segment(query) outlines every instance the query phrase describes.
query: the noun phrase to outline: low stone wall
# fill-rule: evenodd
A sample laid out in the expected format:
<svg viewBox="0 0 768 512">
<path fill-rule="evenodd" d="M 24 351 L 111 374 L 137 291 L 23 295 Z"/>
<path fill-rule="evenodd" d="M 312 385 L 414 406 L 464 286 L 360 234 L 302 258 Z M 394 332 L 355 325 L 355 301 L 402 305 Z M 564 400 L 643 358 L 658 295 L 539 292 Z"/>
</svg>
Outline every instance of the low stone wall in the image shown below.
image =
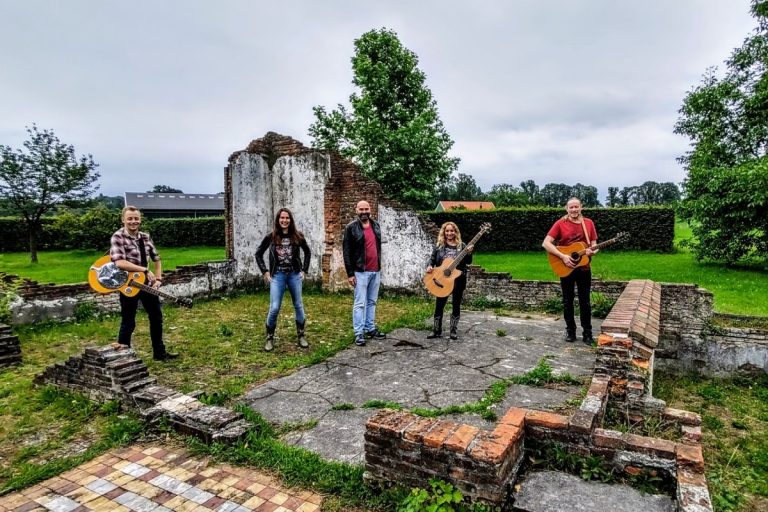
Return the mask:
<svg viewBox="0 0 768 512">
<path fill-rule="evenodd" d="M 34 379 L 37 385 L 49 384 L 81 393 L 98 402 L 117 400 L 129 408 L 137 412 L 146 420 L 152 422 L 161 420 L 183 434 L 194 435 L 208 442 L 215 441 L 232 442 L 242 437 L 252 425 L 241 414 L 222 407 L 205 405 L 196 398 L 156 384 L 156 379 L 150 375 L 147 367 L 131 348 L 122 345 L 115 344 L 108 346 L 87 348 L 82 355 L 70 357 L 67 361 L 50 366 Z"/>
<path fill-rule="evenodd" d="M 714 314 L 712 293 L 694 284 L 657 283 L 661 288 L 661 305 L 659 315 L 658 345 L 654 347 L 654 361 L 657 368 L 670 372 L 682 372 L 695 371 L 704 375 L 723 377 L 742 372 L 753 373 L 759 371 L 768 373 L 768 343 L 766 330 L 735 328 L 715 328 L 710 324 Z M 528 309 L 541 307 L 561 299 L 560 282 L 515 280 L 505 273 L 488 272 L 477 266 L 471 266 L 464 300 L 469 302 L 480 299 L 499 301 L 513 308 Z M 620 296 L 628 282 L 592 280 L 592 290 L 603 294 L 608 298 L 614 300 Z"/>
<path fill-rule="evenodd" d="M 3 368 L 22 363 L 22 356 L 18 337 L 14 335 L 10 326 L 0 323 L 0 368 Z"/>
<path fill-rule="evenodd" d="M 11 301 L 10 308 L 13 325 L 26 324 L 44 321 L 58 321 L 73 319 L 78 308 L 89 307 L 95 312 L 108 312 L 119 311 L 118 292 L 102 295 L 93 291 L 87 283 L 71 284 L 66 285 L 42 284 L 25 279 L 19 281 L 15 299 Z M 209 296 L 215 293 L 225 293 L 235 288 L 235 261 L 215 261 L 194 265 L 182 266 L 172 271 L 163 272 L 163 291 L 174 296 L 191 298 Z"/>
</svg>

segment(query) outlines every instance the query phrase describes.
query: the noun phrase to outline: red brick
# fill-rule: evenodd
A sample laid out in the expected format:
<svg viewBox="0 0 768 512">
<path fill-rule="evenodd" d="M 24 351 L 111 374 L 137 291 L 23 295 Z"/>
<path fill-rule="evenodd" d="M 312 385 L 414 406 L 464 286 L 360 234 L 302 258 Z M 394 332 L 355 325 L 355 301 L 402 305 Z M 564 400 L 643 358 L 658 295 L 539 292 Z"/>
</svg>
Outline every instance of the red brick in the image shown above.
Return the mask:
<svg viewBox="0 0 768 512">
<path fill-rule="evenodd" d="M 460 453 L 465 453 L 467 449 L 479 431 L 477 427 L 466 425 L 461 425 L 445 440 L 444 447 L 449 450 Z"/>
<path fill-rule="evenodd" d="M 515 407 L 511 407 L 498 423 L 500 425 L 508 425 L 518 427 L 523 427 L 526 414 L 528 411 L 527 409 Z"/>
<path fill-rule="evenodd" d="M 693 412 L 670 408 L 665 408 L 663 412 L 663 418 L 671 421 L 675 421 L 681 424 L 686 425 L 698 426 L 701 425 L 701 416 Z"/>
<path fill-rule="evenodd" d="M 593 439 L 594 445 L 598 447 L 608 448 L 622 450 L 625 446 L 625 442 L 623 438 L 623 434 L 621 432 L 612 430 L 606 430 L 599 428 L 594 429 Z"/>
<path fill-rule="evenodd" d="M 691 445 L 679 444 L 675 446 L 677 447 L 676 454 L 677 465 L 680 467 L 690 468 L 698 472 L 704 472 L 704 462 L 702 449 L 700 445 Z"/>
<path fill-rule="evenodd" d="M 433 427 L 437 420 L 428 418 L 419 418 L 405 429 L 403 433 L 403 438 L 409 441 L 417 443 L 421 443 L 425 434 Z"/>
<path fill-rule="evenodd" d="M 403 431 L 411 424 L 419 418 L 417 416 L 407 412 L 391 411 L 391 414 L 385 415 L 379 418 L 375 423 L 375 427 L 381 435 L 398 438 L 402 436 Z M 373 417 L 368 421 L 367 426 L 372 423 Z"/>
<path fill-rule="evenodd" d="M 598 380 L 594 376 L 588 391 L 586 395 L 593 396 L 602 397 L 606 395 L 608 387 L 608 383 L 607 379 Z"/>
<path fill-rule="evenodd" d="M 564 429 L 568 428 L 569 420 L 568 422 L 568 417 L 548 412 L 529 410 L 526 415 L 525 420 L 527 425 L 543 427 L 553 429 Z"/>
<path fill-rule="evenodd" d="M 640 368 L 644 370 L 648 370 L 650 366 L 649 360 L 638 358 L 637 357 L 632 359 L 632 365 L 636 367 Z"/>
<path fill-rule="evenodd" d="M 656 456 L 665 459 L 674 459 L 676 455 L 675 443 L 663 439 L 640 436 L 632 434 L 624 434 L 623 438 L 626 443 L 626 449 L 630 451 L 635 451 Z"/>
<path fill-rule="evenodd" d="M 685 444 L 700 444 L 702 436 L 701 427 L 699 426 L 681 425 L 682 435 L 682 442 Z"/>
<path fill-rule="evenodd" d="M 678 484 L 684 484 L 693 485 L 701 487 L 706 487 L 707 485 L 706 478 L 703 472 L 694 471 L 690 468 L 678 468 L 677 473 L 677 478 Z"/>
<path fill-rule="evenodd" d="M 524 434 L 523 428 L 510 425 L 498 425 L 491 433 L 496 442 L 502 444 L 517 444 Z"/>
<path fill-rule="evenodd" d="M 475 442 L 472 446 L 470 456 L 476 461 L 494 464 L 500 464 L 510 449 L 510 445 L 497 442 L 495 436 L 488 432 L 480 432 L 477 436 Z"/>
<path fill-rule="evenodd" d="M 600 334 L 598 337 L 597 342 L 598 346 L 609 346 L 613 344 L 614 337 L 608 334 Z"/>
<path fill-rule="evenodd" d="M 578 410 L 569 418 L 569 429 L 575 432 L 585 434 L 590 434 L 595 421 L 596 415 L 590 412 L 582 410 Z"/>
<path fill-rule="evenodd" d="M 446 421 L 441 421 L 436 423 L 430 431 L 423 436 L 423 445 L 436 449 L 441 447 L 444 442 L 453 432 L 459 426 L 455 423 Z"/>
</svg>

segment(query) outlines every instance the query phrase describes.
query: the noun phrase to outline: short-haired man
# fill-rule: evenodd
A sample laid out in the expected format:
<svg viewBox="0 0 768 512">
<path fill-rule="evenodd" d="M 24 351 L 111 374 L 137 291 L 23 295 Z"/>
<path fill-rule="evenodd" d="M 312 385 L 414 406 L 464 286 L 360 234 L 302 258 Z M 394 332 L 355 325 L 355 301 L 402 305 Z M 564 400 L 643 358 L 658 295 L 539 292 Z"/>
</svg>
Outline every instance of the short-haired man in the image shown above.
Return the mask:
<svg viewBox="0 0 768 512">
<path fill-rule="evenodd" d="M 110 258 L 120 269 L 130 272 L 142 272 L 146 274 L 148 285 L 158 289 L 162 281 L 162 269 L 161 260 L 149 235 L 140 231 L 141 213 L 135 206 L 126 206 L 122 212 L 123 227 L 116 231 L 111 237 Z M 121 323 L 117 342 L 130 347 L 132 334 L 135 328 L 135 318 L 138 304 L 140 300 L 149 318 L 153 356 L 155 360 L 166 360 L 178 358 L 179 354 L 167 352 L 163 340 L 163 319 L 159 297 L 141 290 L 137 295 L 130 298 L 120 293 Z M 149 270 L 148 261 L 153 261 L 154 271 Z"/>
<path fill-rule="evenodd" d="M 343 240 L 343 252 L 345 267 L 349 284 L 354 287 L 353 324 L 356 345 L 363 347 L 366 343 L 365 338 L 380 339 L 386 338 L 386 334 L 379 331 L 375 324 L 375 312 L 380 282 L 381 254 L 381 232 L 379 224 L 371 218 L 371 208 L 369 203 L 363 200 L 358 202 L 356 206 L 357 219 L 349 223 L 345 228 Z"/>
<path fill-rule="evenodd" d="M 597 243 L 598 235 L 593 221 L 582 216 L 582 204 L 580 199 L 573 197 L 566 202 L 566 215 L 557 220 L 549 231 L 542 244 L 545 250 L 549 253 L 560 258 L 566 266 L 574 270 L 568 275 L 560 278 L 563 299 L 564 317 L 566 324 L 566 342 L 572 342 L 576 341 L 576 327 L 574 313 L 574 284 L 578 290 L 580 319 L 583 335 L 583 342 L 590 345 L 594 343 L 592 331 L 590 294 L 591 288 L 591 270 L 589 265 L 576 267 L 569 254 L 561 253 L 555 245 L 566 246 L 578 242 L 583 242 L 587 248 L 585 253 L 589 258 L 600 249 L 592 249 Z"/>
</svg>

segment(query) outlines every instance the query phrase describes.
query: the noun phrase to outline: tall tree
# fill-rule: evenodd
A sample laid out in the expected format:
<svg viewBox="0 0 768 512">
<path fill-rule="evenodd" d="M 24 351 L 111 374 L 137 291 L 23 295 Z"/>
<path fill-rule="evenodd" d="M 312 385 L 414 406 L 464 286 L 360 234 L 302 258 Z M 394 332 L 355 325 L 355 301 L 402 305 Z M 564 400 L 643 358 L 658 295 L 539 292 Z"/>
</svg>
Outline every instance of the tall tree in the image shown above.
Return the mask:
<svg viewBox="0 0 768 512">
<path fill-rule="evenodd" d="M 533 205 L 542 204 L 541 192 L 539 187 L 534 181 L 529 179 L 524 181 L 520 183 L 520 188 L 522 192 L 528 199 L 528 204 Z"/>
<path fill-rule="evenodd" d="M 308 130 L 316 147 L 335 150 L 356 162 L 366 175 L 380 183 L 387 194 L 391 197 L 418 208 L 431 208 L 436 186 L 446 181 L 457 168 L 459 159 L 447 156 L 453 144 L 440 119 L 436 103 L 429 88 L 425 84 L 426 76 L 418 67 L 418 58 L 415 53 L 403 46 L 395 32 L 384 28 L 367 32 L 354 42 L 355 54 L 352 58 L 353 84 L 358 90 L 349 96 L 350 110 L 340 104 L 330 113 L 322 106 L 313 107 L 316 120 Z"/>
<path fill-rule="evenodd" d="M 493 202 L 496 207 L 523 206 L 528 205 L 529 203 L 528 197 L 521 189 L 510 184 L 497 184 L 492 186 L 491 190 L 486 195 L 487 200 Z"/>
<path fill-rule="evenodd" d="M 758 24 L 753 34 L 747 37 L 741 47 L 734 50 L 726 64 L 725 74 L 721 77 L 715 68 L 707 70 L 700 84 L 689 92 L 684 99 L 674 131 L 691 139 L 691 149 L 678 159 L 688 171 L 684 184 L 685 197 L 680 207 L 683 217 L 697 221 L 691 226 L 696 239 L 692 245 L 697 258 L 724 261 L 729 264 L 758 255 L 764 255 L 768 246 L 768 161 L 768 0 L 752 0 L 751 11 Z"/>
<path fill-rule="evenodd" d="M 89 197 L 99 186 L 95 184 L 100 174 L 94 170 L 97 166 L 90 154 L 77 158 L 73 146 L 62 143 L 52 130 L 39 130 L 35 124 L 27 128 L 29 139 L 23 143 L 24 149 L 14 149 L 8 146 L 0 145 L 0 196 L 14 213 L 23 219 L 28 235 L 31 262 L 37 263 L 37 238 L 41 225 L 41 217 L 62 202 L 83 200 Z"/>
<path fill-rule="evenodd" d="M 615 207 L 620 206 L 619 191 L 619 187 L 608 187 L 608 195 L 606 198 L 606 205 L 611 208 Z"/>
<path fill-rule="evenodd" d="M 170 186 L 166 185 L 156 185 L 150 190 L 146 192 L 151 193 L 184 193 L 181 189 L 174 188 Z"/>
</svg>

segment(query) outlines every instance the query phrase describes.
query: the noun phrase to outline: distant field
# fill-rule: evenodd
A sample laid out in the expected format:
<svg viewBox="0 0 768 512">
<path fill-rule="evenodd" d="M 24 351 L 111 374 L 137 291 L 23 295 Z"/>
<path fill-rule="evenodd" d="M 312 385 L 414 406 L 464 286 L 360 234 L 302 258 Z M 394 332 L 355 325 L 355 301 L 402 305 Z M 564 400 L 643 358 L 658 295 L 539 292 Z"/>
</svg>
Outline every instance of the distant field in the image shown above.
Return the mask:
<svg viewBox="0 0 768 512">
<path fill-rule="evenodd" d="M 43 283 L 69 284 L 87 281 L 87 274 L 91 264 L 105 253 L 98 251 L 72 250 L 70 251 L 44 251 L 38 253 L 39 262 L 35 264 L 29 263 L 29 253 L 0 253 L 0 271 L 25 277 Z M 225 249 L 221 247 L 207 247 L 163 248 L 159 247 L 157 251 L 161 253 L 164 270 L 171 270 L 179 266 L 199 263 L 205 261 L 225 259 Z"/>
</svg>

